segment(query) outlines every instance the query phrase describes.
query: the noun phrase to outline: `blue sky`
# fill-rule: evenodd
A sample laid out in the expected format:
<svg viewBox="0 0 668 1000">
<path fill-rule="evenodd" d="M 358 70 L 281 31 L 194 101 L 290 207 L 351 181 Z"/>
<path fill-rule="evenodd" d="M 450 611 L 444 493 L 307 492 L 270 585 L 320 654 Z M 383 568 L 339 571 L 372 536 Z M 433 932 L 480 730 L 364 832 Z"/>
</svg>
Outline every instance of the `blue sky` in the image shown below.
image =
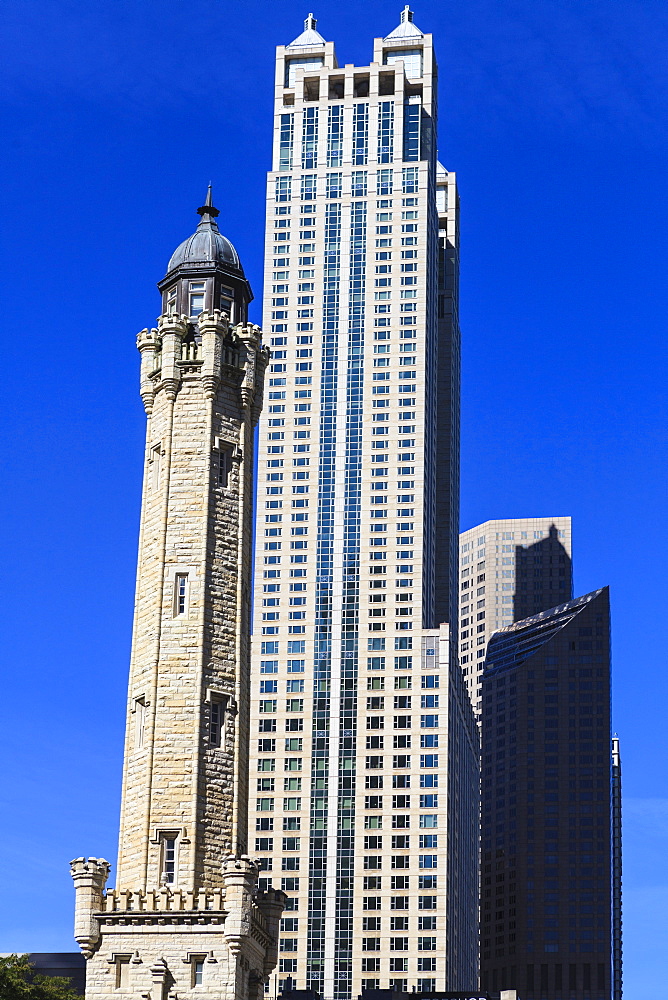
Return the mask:
<svg viewBox="0 0 668 1000">
<path fill-rule="evenodd" d="M 223 231 L 234 241 L 260 300 L 264 175 L 269 165 L 274 46 L 298 35 L 308 8 L 287 2 L 208 0 L 8 0 L 2 6 L 0 213 L 4 330 L 1 411 L 3 561 L 2 684 L 1 714 L 0 951 L 72 950 L 72 891 L 67 862 L 79 854 L 115 857 L 126 675 L 130 635 L 144 422 L 138 391 L 135 331 L 154 322 L 159 303 L 155 287 L 175 246 L 192 231 L 207 182 L 212 179 Z M 666 661 L 666 358 L 668 187 L 666 183 L 668 6 L 658 0 L 424 0 L 416 7 L 416 24 L 434 33 L 440 65 L 440 158 L 458 174 L 462 200 L 462 287 L 463 373 L 462 528 L 496 517 L 572 514 L 576 593 L 611 584 L 614 637 L 614 724 L 622 739 L 625 795 L 625 980 L 628 997 L 664 992 L 668 971 L 668 786 L 663 707 L 668 701 Z M 368 63 L 374 37 L 395 27 L 402 3 L 322 0 L 315 12 L 323 35 L 336 41 L 339 62 Z"/>
</svg>

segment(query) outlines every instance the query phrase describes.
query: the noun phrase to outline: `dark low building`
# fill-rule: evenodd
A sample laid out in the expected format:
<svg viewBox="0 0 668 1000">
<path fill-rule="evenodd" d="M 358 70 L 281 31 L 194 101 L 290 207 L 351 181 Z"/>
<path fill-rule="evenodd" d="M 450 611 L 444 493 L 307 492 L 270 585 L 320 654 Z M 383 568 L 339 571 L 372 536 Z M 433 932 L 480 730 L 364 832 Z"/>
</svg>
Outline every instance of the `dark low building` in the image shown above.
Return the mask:
<svg viewBox="0 0 668 1000">
<path fill-rule="evenodd" d="M 492 636 L 488 646 L 483 679 L 482 764 L 481 975 L 482 991 L 514 988 L 523 1000 L 619 1000 L 620 980 L 618 855 L 619 795 L 615 799 L 614 816 L 611 766 L 609 597 L 607 587 L 506 627 Z"/>
<path fill-rule="evenodd" d="M 70 980 L 73 989 L 83 996 L 85 991 L 86 960 L 80 951 L 69 953 L 29 953 L 28 958 L 30 963 L 40 975 L 65 978 Z"/>
</svg>

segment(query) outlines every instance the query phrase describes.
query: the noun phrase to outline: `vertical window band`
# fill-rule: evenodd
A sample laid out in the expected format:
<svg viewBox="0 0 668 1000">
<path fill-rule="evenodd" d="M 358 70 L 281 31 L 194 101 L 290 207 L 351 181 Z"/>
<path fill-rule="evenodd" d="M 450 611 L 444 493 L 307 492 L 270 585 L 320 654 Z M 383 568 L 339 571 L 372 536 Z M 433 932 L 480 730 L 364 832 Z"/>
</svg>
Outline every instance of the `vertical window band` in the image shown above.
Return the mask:
<svg viewBox="0 0 668 1000">
<path fill-rule="evenodd" d="M 279 141 L 279 170 L 288 170 L 292 169 L 293 163 L 294 128 L 294 118 L 293 114 L 284 114 L 280 116 Z"/>
<path fill-rule="evenodd" d="M 384 101 L 379 104 L 378 123 L 378 163 L 385 163 L 392 162 L 393 156 L 394 130 L 394 101 Z"/>
<path fill-rule="evenodd" d="M 368 161 L 368 103 L 357 103 L 353 109 L 353 163 L 356 165 L 365 165 Z"/>
<path fill-rule="evenodd" d="M 317 155 L 318 133 L 318 108 L 310 107 L 303 110 L 302 154 L 302 169 L 314 169 L 318 166 Z"/>
</svg>

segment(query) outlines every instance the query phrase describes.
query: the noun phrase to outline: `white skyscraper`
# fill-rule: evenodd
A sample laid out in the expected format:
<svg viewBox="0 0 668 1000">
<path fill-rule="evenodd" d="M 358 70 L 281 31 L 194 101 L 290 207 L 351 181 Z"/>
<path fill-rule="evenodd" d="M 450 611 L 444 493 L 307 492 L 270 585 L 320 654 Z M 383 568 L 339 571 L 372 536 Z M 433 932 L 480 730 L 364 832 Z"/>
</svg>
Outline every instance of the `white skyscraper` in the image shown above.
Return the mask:
<svg viewBox="0 0 668 1000">
<path fill-rule="evenodd" d="M 459 338 L 457 308 L 457 196 L 455 180 L 436 160 L 436 67 L 431 36 L 418 30 L 407 7 L 398 28 L 375 44 L 371 65 L 338 67 L 333 43 L 324 41 L 310 15 L 301 36 L 277 50 L 273 168 L 268 177 L 265 320 L 272 355 L 260 428 L 251 719 L 251 838 L 269 884 L 288 892 L 289 904 L 283 920 L 279 975 L 341 1000 L 366 988 L 468 989 L 477 982 L 477 734 L 460 669 L 450 651 L 449 628 L 456 618 L 459 436 Z"/>
<path fill-rule="evenodd" d="M 475 712 L 480 715 L 482 674 L 488 642 L 494 632 L 513 623 L 571 600 L 573 596 L 572 570 L 571 517 L 530 518 L 490 520 L 460 534 L 459 659 Z"/>
</svg>

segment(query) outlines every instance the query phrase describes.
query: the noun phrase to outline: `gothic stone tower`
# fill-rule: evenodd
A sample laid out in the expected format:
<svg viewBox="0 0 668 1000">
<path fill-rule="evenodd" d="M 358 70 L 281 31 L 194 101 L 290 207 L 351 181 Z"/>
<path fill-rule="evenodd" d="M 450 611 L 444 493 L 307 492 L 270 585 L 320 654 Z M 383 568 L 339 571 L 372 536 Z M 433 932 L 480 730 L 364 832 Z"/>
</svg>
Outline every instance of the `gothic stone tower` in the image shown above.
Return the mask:
<svg viewBox="0 0 668 1000">
<path fill-rule="evenodd" d="M 267 352 L 260 346 L 261 329 L 246 322 L 251 291 L 234 248 L 219 232 L 210 190 L 196 232 L 177 249 L 159 286 L 163 305 L 157 328 L 140 332 L 141 393 L 148 419 L 116 888 L 104 890 L 110 867 L 105 860 L 77 858 L 71 866 L 76 889 L 75 937 L 87 959 L 87 1000 L 111 996 L 166 1000 L 192 996 L 231 1000 L 256 1000 L 275 961 L 282 892 L 256 892 L 257 866 L 247 857 L 249 633 L 253 453 L 253 429 L 260 413 Z"/>
</svg>

